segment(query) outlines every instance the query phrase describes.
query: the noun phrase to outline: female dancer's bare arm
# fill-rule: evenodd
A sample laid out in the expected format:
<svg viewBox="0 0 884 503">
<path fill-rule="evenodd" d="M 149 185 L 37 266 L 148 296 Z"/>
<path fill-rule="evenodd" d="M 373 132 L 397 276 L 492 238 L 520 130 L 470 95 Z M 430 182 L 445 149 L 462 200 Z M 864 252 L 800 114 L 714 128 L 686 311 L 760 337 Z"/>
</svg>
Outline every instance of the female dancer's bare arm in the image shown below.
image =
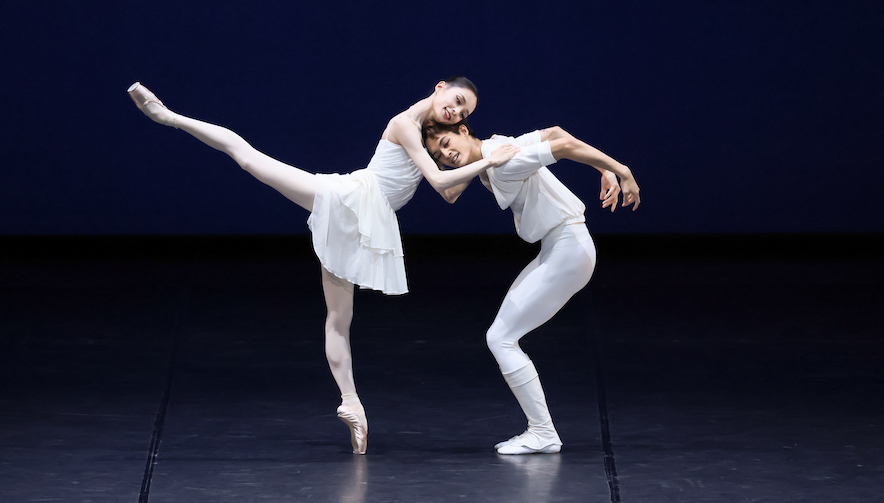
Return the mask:
<svg viewBox="0 0 884 503">
<path fill-rule="evenodd" d="M 458 169 L 443 171 L 439 170 L 435 162 L 426 151 L 421 141 L 420 131 L 413 122 L 403 117 L 397 117 L 391 122 L 388 139 L 404 148 L 423 175 L 435 190 L 449 203 L 454 203 L 471 179 L 491 167 L 503 165 L 513 157 L 519 151 L 519 147 L 512 145 L 505 145 L 495 150 L 490 157 L 480 160 Z"/>
</svg>

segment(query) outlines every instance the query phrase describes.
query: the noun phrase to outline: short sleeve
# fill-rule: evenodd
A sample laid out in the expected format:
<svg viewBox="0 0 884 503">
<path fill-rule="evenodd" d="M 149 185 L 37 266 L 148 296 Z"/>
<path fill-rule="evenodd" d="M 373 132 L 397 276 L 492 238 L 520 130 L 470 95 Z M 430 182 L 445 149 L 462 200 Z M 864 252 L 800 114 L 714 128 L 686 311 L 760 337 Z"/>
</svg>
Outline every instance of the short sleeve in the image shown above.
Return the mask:
<svg viewBox="0 0 884 503">
<path fill-rule="evenodd" d="M 539 129 L 531 132 L 521 135 L 514 140 L 521 146 L 526 146 L 534 144 L 541 143 L 542 139 Z"/>
<path fill-rule="evenodd" d="M 524 180 L 533 174 L 542 167 L 553 164 L 557 161 L 552 154 L 549 142 L 548 141 L 524 145 L 520 146 L 520 152 L 507 163 L 497 168 L 492 168 L 496 178 L 505 181 L 511 181 Z M 539 139 L 539 132 L 537 136 Z"/>
</svg>

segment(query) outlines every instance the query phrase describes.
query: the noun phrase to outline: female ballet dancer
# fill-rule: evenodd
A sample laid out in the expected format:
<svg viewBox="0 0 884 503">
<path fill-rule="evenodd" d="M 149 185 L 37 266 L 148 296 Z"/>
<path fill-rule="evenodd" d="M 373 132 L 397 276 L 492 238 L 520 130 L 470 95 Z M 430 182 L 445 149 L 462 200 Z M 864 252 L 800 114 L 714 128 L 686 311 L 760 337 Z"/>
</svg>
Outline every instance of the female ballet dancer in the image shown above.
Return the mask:
<svg viewBox="0 0 884 503">
<path fill-rule="evenodd" d="M 156 122 L 183 130 L 211 147 L 226 153 L 246 171 L 311 213 L 307 222 L 312 234 L 313 247 L 321 263 L 322 286 L 327 309 L 325 328 L 325 349 L 330 369 L 341 392 L 342 402 L 336 414 L 350 428 L 353 453 L 366 454 L 368 423 L 363 406 L 356 392 L 349 339 L 353 310 L 354 284 L 388 294 L 402 294 L 407 292 L 403 255 L 396 211 L 410 200 L 423 176 L 449 202 L 454 203 L 471 178 L 490 167 L 503 164 L 519 150 L 511 145 L 497 150 L 487 158 L 458 171 L 441 171 L 425 150 L 421 138 L 421 125 L 427 121 L 448 124 L 463 120 L 474 111 L 477 103 L 477 93 L 474 85 L 465 77 L 453 77 L 437 84 L 432 94 L 416 103 L 390 120 L 367 167 L 348 174 L 314 174 L 280 162 L 255 149 L 241 137 L 228 129 L 171 112 L 153 93 L 137 82 L 127 90 L 139 109 Z"/>
<path fill-rule="evenodd" d="M 529 244 L 541 240 L 541 252 L 518 276 L 506 294 L 498 313 L 486 335 L 487 344 L 498 364 L 505 380 L 520 404 L 528 422 L 526 432 L 494 445 L 499 454 L 555 453 L 560 451 L 562 443 L 554 427 L 537 371 L 518 343 L 521 338 L 550 319 L 579 291 L 589 282 L 595 266 L 596 250 L 585 223 L 583 203 L 545 167 L 563 158 L 592 166 L 602 173 L 600 198 L 604 208 L 615 210 L 622 189 L 624 206 L 640 206 L 639 188 L 628 168 L 600 151 L 575 138 L 558 126 L 526 134 L 516 138 L 496 136 L 484 142 L 476 138 L 466 121 L 454 125 L 428 124 L 423 131 L 427 150 L 440 165 L 457 168 L 481 159 L 503 144 L 520 145 L 521 151 L 503 166 L 491 168 L 479 175 L 483 183 L 494 195 L 500 207 L 512 209 L 517 234 Z"/>
</svg>

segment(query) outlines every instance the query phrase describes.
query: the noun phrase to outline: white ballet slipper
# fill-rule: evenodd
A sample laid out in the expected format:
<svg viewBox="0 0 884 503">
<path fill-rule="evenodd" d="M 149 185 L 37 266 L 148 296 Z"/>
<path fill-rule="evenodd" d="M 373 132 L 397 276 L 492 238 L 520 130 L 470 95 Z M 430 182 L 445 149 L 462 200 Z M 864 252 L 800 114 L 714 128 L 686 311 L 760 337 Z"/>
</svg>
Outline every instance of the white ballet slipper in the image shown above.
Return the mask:
<svg viewBox="0 0 884 503">
<path fill-rule="evenodd" d="M 515 441 L 521 436 L 521 434 L 512 437 L 509 439 L 505 441 L 500 442 L 494 445 L 494 450 L 498 449 Z"/>
<path fill-rule="evenodd" d="M 495 449 L 500 454 L 558 453 L 561 449 L 562 443 L 556 431 L 549 413 L 543 389 L 537 372 L 532 362 L 516 371 L 504 374 L 504 377 L 518 401 L 528 421 L 528 427 L 525 432 L 495 445 Z"/>
<path fill-rule="evenodd" d="M 561 452 L 562 443 L 554 429 L 550 431 L 537 431 L 530 429 L 522 434 L 506 442 L 502 443 L 503 445 L 496 449 L 498 454 L 507 455 L 542 454 L 549 454 Z"/>
<path fill-rule="evenodd" d="M 351 442 L 353 449 L 353 453 L 363 455 L 366 453 L 367 443 L 368 423 L 364 413 L 360 414 L 350 407 L 342 404 L 337 408 L 337 416 L 350 428 L 351 434 Z"/>
<path fill-rule="evenodd" d="M 138 82 L 128 88 L 128 93 L 139 109 L 146 115 L 154 121 L 161 124 L 173 127 L 177 129 L 178 125 L 174 114 L 149 90 Z"/>
</svg>

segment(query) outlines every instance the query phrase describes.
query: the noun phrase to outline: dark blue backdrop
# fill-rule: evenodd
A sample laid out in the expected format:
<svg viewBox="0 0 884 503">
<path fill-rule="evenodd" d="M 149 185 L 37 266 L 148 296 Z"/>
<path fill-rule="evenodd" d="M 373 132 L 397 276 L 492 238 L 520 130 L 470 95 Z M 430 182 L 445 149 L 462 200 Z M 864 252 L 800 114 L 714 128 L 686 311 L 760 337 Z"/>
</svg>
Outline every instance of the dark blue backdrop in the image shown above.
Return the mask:
<svg viewBox="0 0 884 503">
<path fill-rule="evenodd" d="M 124 91 L 140 79 L 176 111 L 231 127 L 260 149 L 284 161 L 318 172 L 348 171 L 366 164 L 389 117 L 430 93 L 433 83 L 454 73 L 466 74 L 480 86 L 480 104 L 472 122 L 480 134 L 523 132 L 557 123 L 632 167 L 644 192 L 641 210 L 610 215 L 596 208 L 597 176 L 579 165 L 560 162 L 552 170 L 588 204 L 588 222 L 594 232 L 882 232 L 882 105 L 884 9 L 881 2 L 808 1 L 800 2 L 619 1 L 615 2 L 406 2 L 398 3 L 206 1 L 4 2 L 2 9 L 2 169 L 0 173 L 0 234 L 253 234 L 306 232 L 306 213 L 239 170 L 233 162 L 181 132 L 155 125 L 138 112 Z M 476 183 L 456 205 L 448 206 L 424 183 L 413 201 L 399 212 L 403 233 L 455 233 L 512 232 L 511 217 Z"/>
</svg>

